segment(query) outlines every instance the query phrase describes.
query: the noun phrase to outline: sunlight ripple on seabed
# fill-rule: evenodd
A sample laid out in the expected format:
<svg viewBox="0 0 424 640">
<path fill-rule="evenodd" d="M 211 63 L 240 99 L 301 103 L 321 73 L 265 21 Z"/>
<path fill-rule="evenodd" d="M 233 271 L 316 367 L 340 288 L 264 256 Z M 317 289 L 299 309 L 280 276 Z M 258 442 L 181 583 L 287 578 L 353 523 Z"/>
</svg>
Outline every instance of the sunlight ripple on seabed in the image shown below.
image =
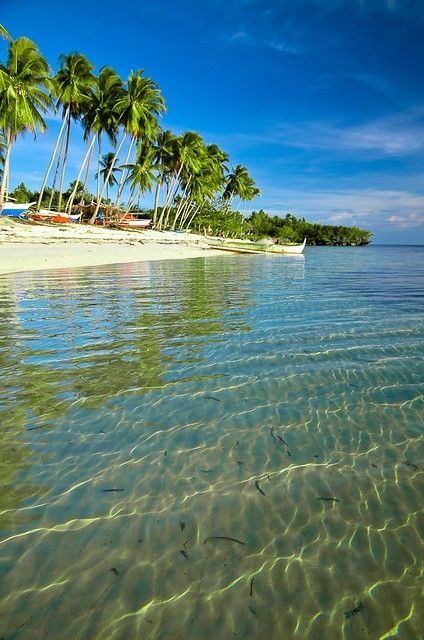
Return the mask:
<svg viewBox="0 0 424 640">
<path fill-rule="evenodd" d="M 180 638 L 319 639 L 420 638 L 424 617 L 420 601 L 423 576 L 424 404 L 423 315 L 417 302 L 424 262 L 421 254 L 405 253 L 396 263 L 393 254 L 358 248 L 356 252 L 310 249 L 301 263 L 245 256 L 153 263 L 148 271 L 129 265 L 51 272 L 37 279 L 29 274 L 0 279 L 1 436 L 2 452 L 0 511 L 0 637 L 8 639 L 60 638 L 64 640 L 147 638 L 169 640 Z M 403 264 L 409 273 L 405 284 L 394 269 Z M 377 283 L 375 273 L 386 275 Z"/>
</svg>

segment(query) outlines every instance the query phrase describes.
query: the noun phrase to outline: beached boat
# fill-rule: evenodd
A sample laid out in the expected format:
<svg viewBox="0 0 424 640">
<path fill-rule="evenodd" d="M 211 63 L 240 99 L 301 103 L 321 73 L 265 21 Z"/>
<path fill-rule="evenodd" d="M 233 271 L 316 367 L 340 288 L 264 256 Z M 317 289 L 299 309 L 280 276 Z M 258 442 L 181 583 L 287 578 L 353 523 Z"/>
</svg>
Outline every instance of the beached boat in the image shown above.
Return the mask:
<svg viewBox="0 0 424 640">
<path fill-rule="evenodd" d="M 120 222 L 119 224 L 126 227 L 137 228 L 145 228 L 149 226 L 152 220 L 148 219 L 143 219 L 135 217 L 131 214 L 127 214 Z"/>
<path fill-rule="evenodd" d="M 20 217 L 25 212 L 33 205 L 37 203 L 34 202 L 26 203 L 5 202 L 0 209 L 0 215 L 4 216 L 13 217 Z"/>
<path fill-rule="evenodd" d="M 266 244 L 258 242 L 228 241 L 216 242 L 208 243 L 211 248 L 235 253 L 248 254 L 270 254 L 283 255 L 287 254 L 292 255 L 301 255 L 306 245 L 306 237 L 302 244 L 285 245 L 281 244 Z"/>
<path fill-rule="evenodd" d="M 78 221 L 82 214 L 70 214 L 63 212 L 56 212 L 48 210 L 42 209 L 40 211 L 28 214 L 29 219 L 35 221 L 41 221 L 57 223 L 69 223 Z"/>
</svg>

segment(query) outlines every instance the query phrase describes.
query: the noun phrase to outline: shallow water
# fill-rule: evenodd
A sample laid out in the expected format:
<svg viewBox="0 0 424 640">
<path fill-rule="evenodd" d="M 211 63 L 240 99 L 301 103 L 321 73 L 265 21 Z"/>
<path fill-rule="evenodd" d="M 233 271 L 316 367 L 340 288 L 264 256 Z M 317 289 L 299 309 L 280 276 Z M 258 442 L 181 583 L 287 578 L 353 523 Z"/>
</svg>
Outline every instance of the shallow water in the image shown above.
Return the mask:
<svg viewBox="0 0 424 640">
<path fill-rule="evenodd" d="M 424 409 L 423 310 L 424 248 L 368 247 L 364 248 L 308 248 L 304 256 L 232 256 L 17 274 L 0 277 L 0 482 L 0 638 L 11 639 L 107 639 L 150 638 L 167 640 L 204 638 L 334 639 L 421 638 L 424 621 L 422 602 L 423 569 Z"/>
</svg>

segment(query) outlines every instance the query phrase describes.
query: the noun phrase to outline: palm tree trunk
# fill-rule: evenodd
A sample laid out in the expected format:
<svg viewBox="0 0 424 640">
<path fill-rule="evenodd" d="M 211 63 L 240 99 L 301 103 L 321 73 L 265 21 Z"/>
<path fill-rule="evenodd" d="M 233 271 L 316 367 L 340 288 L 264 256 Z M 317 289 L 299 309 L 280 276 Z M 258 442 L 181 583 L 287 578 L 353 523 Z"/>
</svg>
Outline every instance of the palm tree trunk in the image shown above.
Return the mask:
<svg viewBox="0 0 424 640">
<path fill-rule="evenodd" d="M 60 212 L 61 208 L 62 195 L 63 191 L 64 181 L 66 169 L 68 155 L 69 143 L 70 132 L 71 118 L 71 114 L 69 110 L 66 137 L 66 143 L 64 156 L 62 168 L 60 186 L 58 204 L 58 212 Z"/>
<path fill-rule="evenodd" d="M 61 144 L 58 155 L 56 165 L 52 186 L 50 198 L 49 199 L 48 210 L 51 210 L 54 195 L 55 191 L 56 183 L 59 172 L 61 160 L 63 154 L 65 143 L 65 138 L 63 135 L 62 139 Z"/>
<path fill-rule="evenodd" d="M 159 179 L 156 185 L 154 201 L 153 223 L 153 226 L 157 225 L 156 224 L 158 205 L 161 187 L 162 185 L 163 176 L 163 172 L 161 172 L 160 175 Z"/>
<path fill-rule="evenodd" d="M 117 148 L 114 156 L 105 179 L 102 189 L 101 189 L 94 213 L 93 214 L 89 221 L 90 224 L 94 224 L 100 208 L 101 204 L 101 199 L 103 196 L 104 192 L 109 180 L 113 170 L 116 161 L 123 144 L 127 135 L 126 131 L 124 131 L 123 136 Z"/>
<path fill-rule="evenodd" d="M 54 161 L 59 145 L 67 119 L 68 115 L 68 111 L 70 107 L 68 106 L 59 131 L 52 154 L 50 159 L 49 164 L 45 173 L 41 187 L 39 197 L 37 202 L 36 209 L 38 211 L 40 207 L 42 198 L 44 194 L 44 192 L 51 169 L 53 165 Z"/>
<path fill-rule="evenodd" d="M 9 172 L 10 156 L 12 145 L 12 136 L 10 130 L 7 131 L 6 142 L 7 144 L 6 149 L 6 153 L 4 161 L 2 178 L 0 190 L 0 206 L 2 206 L 4 202 L 4 198 L 6 189 L 6 185 L 8 184 L 9 176 Z"/>
<path fill-rule="evenodd" d="M 181 224 L 181 228 L 183 228 L 186 221 L 190 215 L 193 209 L 196 205 L 196 203 L 192 201 L 189 201 L 184 209 L 182 213 L 181 221 L 180 226 Z"/>
<path fill-rule="evenodd" d="M 121 215 L 119 219 L 119 223 L 122 222 L 122 221 L 129 212 L 136 195 L 141 191 L 136 192 L 137 186 L 136 184 L 131 190 L 130 197 L 127 204 L 124 214 Z"/>
<path fill-rule="evenodd" d="M 178 188 L 178 182 L 183 166 L 182 162 L 176 176 L 174 176 L 173 180 L 170 185 L 167 194 L 162 210 L 158 223 L 158 228 L 161 229 L 165 215 L 170 206 L 170 204 Z"/>
<path fill-rule="evenodd" d="M 70 213 L 76 193 L 78 186 L 84 167 L 93 148 L 96 136 L 95 133 L 92 138 L 88 149 L 85 155 L 82 163 L 77 177 L 70 197 L 66 206 L 65 211 L 68 211 Z"/>
<path fill-rule="evenodd" d="M 122 193 L 125 182 L 124 177 L 128 176 L 128 169 L 124 169 L 126 170 L 122 171 L 118 186 L 116 199 L 114 205 L 116 208 L 118 205 L 119 199 Z M 128 164 L 133 145 L 135 141 L 135 136 L 132 136 L 128 147 L 127 153 L 125 158 L 124 165 Z"/>
<path fill-rule="evenodd" d="M 186 186 L 185 187 L 181 198 L 181 202 L 179 203 L 171 229 L 171 230 L 175 230 L 177 220 L 178 220 L 180 214 L 185 207 L 187 201 L 185 199 L 186 193 L 191 180 L 191 176 L 190 176 Z"/>
<path fill-rule="evenodd" d="M 101 132 L 99 132 L 98 135 L 98 148 L 97 169 L 97 189 L 96 193 L 97 197 L 97 201 L 99 200 L 100 196 L 100 171 L 101 163 L 100 165 L 101 159 Z"/>
<path fill-rule="evenodd" d="M 199 210 L 200 207 L 198 206 L 196 206 L 194 211 L 187 225 L 186 229 L 188 230 L 190 227 L 194 218 L 197 214 Z"/>
<path fill-rule="evenodd" d="M 84 199 L 85 193 L 87 190 L 89 175 L 92 160 L 94 148 L 94 143 L 87 162 L 87 166 L 84 180 L 83 187 L 79 204 L 82 205 L 84 204 Z"/>
</svg>

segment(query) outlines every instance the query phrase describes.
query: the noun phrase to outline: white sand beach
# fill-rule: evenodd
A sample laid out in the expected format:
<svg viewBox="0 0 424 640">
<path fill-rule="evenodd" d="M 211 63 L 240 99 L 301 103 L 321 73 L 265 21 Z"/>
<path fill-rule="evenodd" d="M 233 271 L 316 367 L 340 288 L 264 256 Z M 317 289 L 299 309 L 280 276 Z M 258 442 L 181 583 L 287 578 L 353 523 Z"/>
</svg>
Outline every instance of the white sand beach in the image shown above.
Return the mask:
<svg viewBox="0 0 424 640">
<path fill-rule="evenodd" d="M 94 226 L 75 224 L 63 225 L 29 224 L 6 218 L 0 218 L 0 274 L 33 270 L 76 267 L 155 260 L 179 259 L 222 254 L 209 248 L 203 236 L 189 233 L 160 232 L 149 230 L 117 230 Z"/>
</svg>

